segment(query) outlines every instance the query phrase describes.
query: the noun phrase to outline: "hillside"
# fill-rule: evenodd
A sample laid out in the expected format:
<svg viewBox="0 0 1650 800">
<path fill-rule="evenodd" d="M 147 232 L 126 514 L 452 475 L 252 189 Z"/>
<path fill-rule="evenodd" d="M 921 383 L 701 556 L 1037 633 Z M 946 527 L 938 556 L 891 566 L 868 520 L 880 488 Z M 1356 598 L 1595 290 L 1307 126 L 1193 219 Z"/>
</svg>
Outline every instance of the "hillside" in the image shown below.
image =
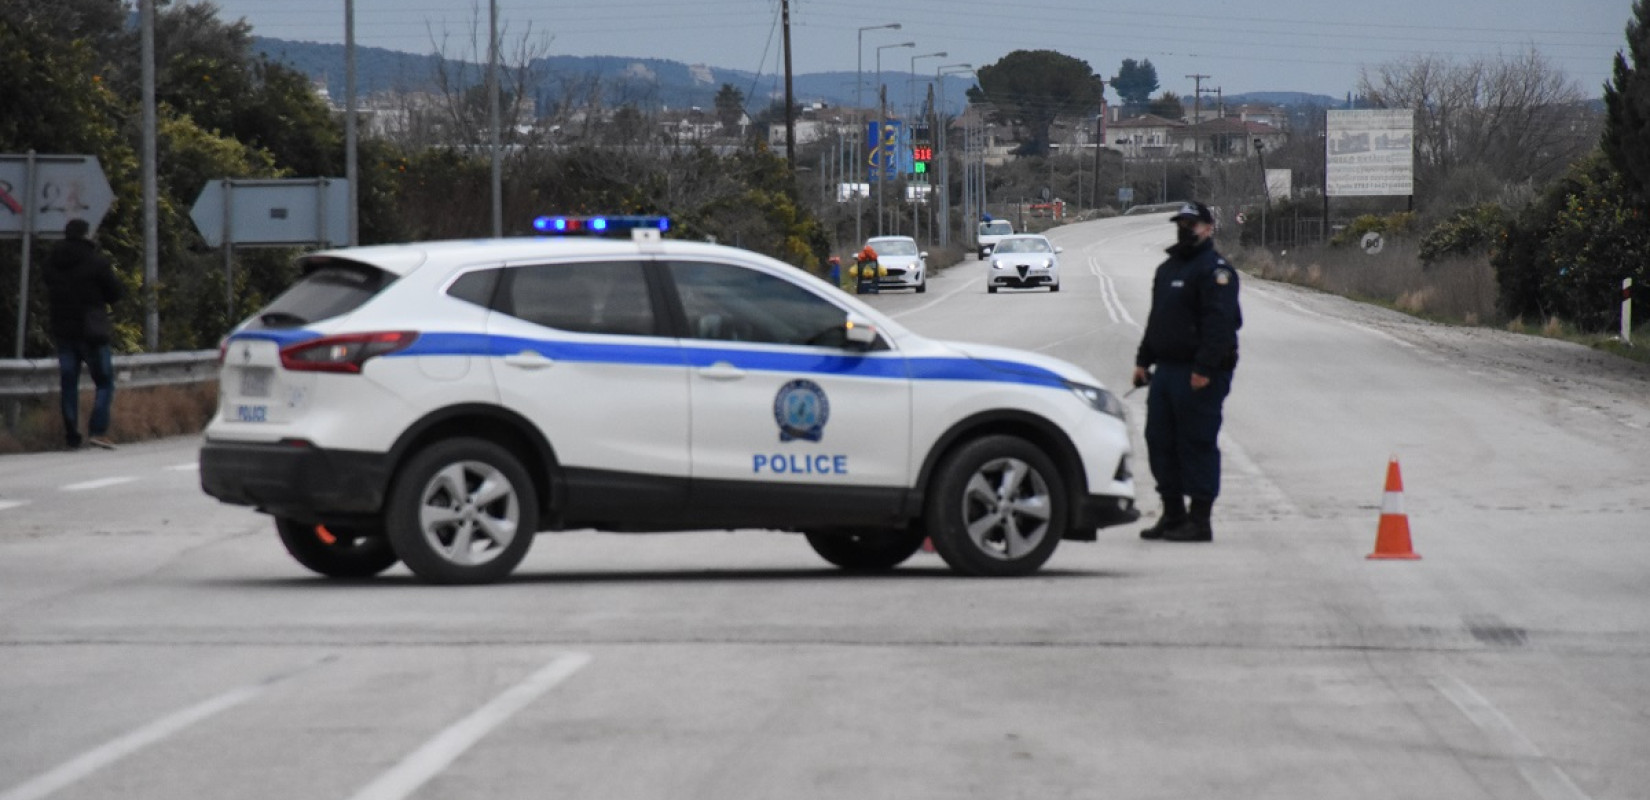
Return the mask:
<svg viewBox="0 0 1650 800">
<path fill-rule="evenodd" d="M 591 57 L 554 56 L 533 61 L 531 67 L 540 78 L 534 92 L 540 109 L 553 109 L 570 92 L 593 76 L 599 77 L 605 105 L 614 106 L 631 104 L 650 109 L 712 108 L 715 94 L 725 82 L 745 93 L 748 111 L 754 114 L 783 97 L 782 76 L 696 65 L 668 60 L 611 56 Z M 387 91 L 420 91 L 432 89 L 439 57 L 357 46 L 357 91 L 363 95 Z M 345 71 L 344 46 L 259 37 L 254 38 L 254 49 L 273 60 L 283 62 L 329 87 L 334 96 L 342 95 Z M 853 105 L 856 73 L 824 72 L 793 76 L 793 93 L 798 104 L 821 102 L 828 106 Z M 949 75 L 944 79 L 948 109 L 958 114 L 964 106 L 964 91 L 973 84 L 971 79 Z M 910 73 L 884 71 L 891 103 L 904 104 Z M 485 73 L 478 65 L 468 63 L 462 71 L 478 83 Z M 866 103 L 875 96 L 872 74 L 863 75 Z M 923 96 L 929 76 L 918 76 L 917 93 Z"/>
</svg>

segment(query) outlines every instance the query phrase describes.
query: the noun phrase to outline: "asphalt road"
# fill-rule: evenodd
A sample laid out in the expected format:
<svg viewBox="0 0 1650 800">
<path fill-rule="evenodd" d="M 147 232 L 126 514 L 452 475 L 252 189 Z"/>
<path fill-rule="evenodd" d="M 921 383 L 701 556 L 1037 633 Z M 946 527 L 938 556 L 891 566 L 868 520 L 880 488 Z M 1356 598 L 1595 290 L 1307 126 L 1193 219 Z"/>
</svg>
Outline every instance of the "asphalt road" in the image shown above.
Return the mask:
<svg viewBox="0 0 1650 800">
<path fill-rule="evenodd" d="M 798 537 L 762 532 L 634 536 L 576 533 L 541 537 L 512 581 L 486 587 L 428 588 L 400 568 L 361 584 L 315 579 L 287 558 L 266 519 L 199 493 L 191 438 L 91 452 L 0 456 L 0 800 L 31 798 L 1038 798 L 1645 798 L 1650 771 L 1650 370 L 1578 347 L 1499 332 L 1446 328 L 1296 288 L 1245 280 L 1243 354 L 1223 436 L 1226 476 L 1212 545 L 1140 542 L 1136 526 L 1102 531 L 1099 543 L 1065 543 L 1038 576 L 1004 581 L 956 579 L 929 553 L 889 577 L 847 577 L 828 567 Z M 872 301 L 925 334 L 1012 345 L 1071 359 L 1123 390 L 1147 307 L 1150 273 L 1171 233 L 1161 215 L 1068 226 L 1051 235 L 1065 250 L 1063 291 L 985 293 L 981 261 L 935 276 L 927 294 L 883 294 Z M 1389 457 L 1400 459 L 1416 561 L 1370 561 Z M 1136 435 L 1145 413 L 1140 392 L 1129 399 Z M 1149 474 L 1140 493 L 1155 510 Z"/>
</svg>

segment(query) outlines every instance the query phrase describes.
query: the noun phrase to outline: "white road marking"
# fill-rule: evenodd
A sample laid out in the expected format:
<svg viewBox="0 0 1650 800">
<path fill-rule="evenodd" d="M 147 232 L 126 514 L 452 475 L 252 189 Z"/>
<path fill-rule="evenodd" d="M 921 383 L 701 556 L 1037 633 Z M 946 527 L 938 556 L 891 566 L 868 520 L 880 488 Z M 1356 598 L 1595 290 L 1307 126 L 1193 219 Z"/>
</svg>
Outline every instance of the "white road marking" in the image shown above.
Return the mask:
<svg viewBox="0 0 1650 800">
<path fill-rule="evenodd" d="M 1123 305 L 1114 281 L 1110 276 L 1100 268 L 1098 259 L 1092 256 L 1087 260 L 1091 274 L 1095 275 L 1099 281 L 1103 302 L 1105 303 L 1108 315 L 1113 322 L 1122 322 L 1134 327 L 1139 327 L 1138 323 L 1132 317 Z"/>
<path fill-rule="evenodd" d="M 1542 800 L 1591 800 L 1586 794 L 1503 714 L 1491 703 L 1466 683 L 1453 676 L 1446 675 L 1431 681 L 1434 687 L 1453 703 L 1486 737 L 1494 748 L 1514 761 L 1520 774 Z"/>
<path fill-rule="evenodd" d="M 179 464 L 178 464 L 167 467 L 166 470 L 171 471 L 195 471 L 199 469 L 199 464 L 195 461 Z"/>
<path fill-rule="evenodd" d="M 442 771 L 484 736 L 546 692 L 585 666 L 592 659 L 588 653 L 570 653 L 557 658 L 522 682 L 510 688 L 467 717 L 444 730 L 353 796 L 352 800 L 403 800 Z"/>
<path fill-rule="evenodd" d="M 935 306 L 958 294 L 971 288 L 978 290 L 980 287 L 972 281 L 963 281 L 958 287 L 945 294 L 935 298 L 924 304 L 889 315 L 893 319 L 916 313 Z"/>
<path fill-rule="evenodd" d="M 4 501 L 0 501 L 0 511 L 4 511 L 26 505 L 30 502 L 26 500 L 6 500 Z"/>
<path fill-rule="evenodd" d="M 94 480 L 68 485 L 61 487 L 61 491 L 87 491 L 135 481 L 138 479 L 133 477 L 122 476 Z"/>
</svg>

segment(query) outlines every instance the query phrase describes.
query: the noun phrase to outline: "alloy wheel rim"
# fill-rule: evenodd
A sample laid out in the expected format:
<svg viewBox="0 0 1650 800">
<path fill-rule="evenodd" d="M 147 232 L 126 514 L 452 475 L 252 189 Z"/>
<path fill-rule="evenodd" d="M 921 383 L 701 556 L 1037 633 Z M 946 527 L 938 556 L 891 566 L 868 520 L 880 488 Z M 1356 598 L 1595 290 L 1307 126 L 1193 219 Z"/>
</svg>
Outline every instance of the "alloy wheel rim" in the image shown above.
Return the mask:
<svg viewBox="0 0 1650 800">
<path fill-rule="evenodd" d="M 981 465 L 967 483 L 962 499 L 963 522 L 969 537 L 979 552 L 1001 560 L 1016 560 L 1034 551 L 1049 535 L 1052 501 L 1046 479 L 1023 459 L 999 458 Z"/>
<path fill-rule="evenodd" d="M 428 544 L 447 561 L 456 565 L 477 566 L 493 561 L 506 550 L 517 535 L 520 515 L 519 497 L 513 484 L 501 471 L 489 464 L 477 461 L 464 461 L 448 465 L 430 478 L 422 493 L 419 514 L 420 527 Z"/>
</svg>

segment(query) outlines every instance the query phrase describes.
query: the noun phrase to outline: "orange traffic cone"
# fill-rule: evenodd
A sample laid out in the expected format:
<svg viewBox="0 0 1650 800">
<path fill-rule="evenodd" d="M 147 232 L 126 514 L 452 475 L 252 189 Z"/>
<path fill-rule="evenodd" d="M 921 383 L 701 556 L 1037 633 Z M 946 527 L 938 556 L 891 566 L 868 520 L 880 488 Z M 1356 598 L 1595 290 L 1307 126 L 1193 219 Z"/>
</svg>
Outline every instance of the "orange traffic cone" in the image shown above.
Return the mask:
<svg viewBox="0 0 1650 800">
<path fill-rule="evenodd" d="M 1374 551 L 1368 555 L 1367 559 L 1393 559 L 1416 560 L 1421 557 L 1413 551 L 1407 517 L 1403 509 L 1402 494 L 1403 489 L 1398 459 L 1395 455 L 1389 462 L 1386 478 L 1385 492 Z"/>
</svg>

